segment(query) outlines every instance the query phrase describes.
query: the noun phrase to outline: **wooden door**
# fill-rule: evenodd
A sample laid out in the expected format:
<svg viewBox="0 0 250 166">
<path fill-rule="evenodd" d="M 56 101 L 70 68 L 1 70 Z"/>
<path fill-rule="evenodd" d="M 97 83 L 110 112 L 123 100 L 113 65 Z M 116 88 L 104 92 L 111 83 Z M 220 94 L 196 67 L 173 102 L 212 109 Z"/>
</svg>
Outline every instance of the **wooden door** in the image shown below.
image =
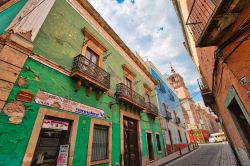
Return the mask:
<svg viewBox="0 0 250 166">
<path fill-rule="evenodd" d="M 148 151 L 149 161 L 155 160 L 154 159 L 154 151 L 152 139 L 152 134 L 150 133 L 146 133 L 147 141 L 147 147 Z"/>
<path fill-rule="evenodd" d="M 172 151 L 174 149 L 173 146 L 173 142 L 172 137 L 171 130 L 168 130 L 170 141 Z"/>
<path fill-rule="evenodd" d="M 128 118 L 124 118 L 123 124 L 124 126 L 124 165 L 127 166 L 138 166 L 140 165 L 139 160 L 138 140 L 137 129 L 137 121 Z"/>
</svg>

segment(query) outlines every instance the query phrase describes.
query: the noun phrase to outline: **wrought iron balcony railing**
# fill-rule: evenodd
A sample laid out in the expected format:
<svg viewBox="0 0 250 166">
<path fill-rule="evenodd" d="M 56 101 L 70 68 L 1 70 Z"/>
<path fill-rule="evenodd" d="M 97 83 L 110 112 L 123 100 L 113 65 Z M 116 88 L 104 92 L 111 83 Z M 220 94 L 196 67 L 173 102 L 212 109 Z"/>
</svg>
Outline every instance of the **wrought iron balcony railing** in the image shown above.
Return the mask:
<svg viewBox="0 0 250 166">
<path fill-rule="evenodd" d="M 80 54 L 81 55 L 76 56 L 73 61 L 73 65 L 71 75 L 72 77 L 76 77 L 79 79 L 84 80 L 106 91 L 110 88 L 110 74 L 92 62 L 84 56 Z"/>
<path fill-rule="evenodd" d="M 198 80 L 198 84 L 203 98 L 205 105 L 211 108 L 212 109 L 214 109 L 214 99 L 212 91 L 210 90 L 207 83 L 205 79 L 198 79 L 197 82 Z"/>
<path fill-rule="evenodd" d="M 116 85 L 116 95 L 118 99 L 121 99 L 128 103 L 129 103 L 141 109 L 142 110 L 146 108 L 145 103 L 145 98 L 124 84 L 122 83 L 120 83 Z"/>
<path fill-rule="evenodd" d="M 181 122 L 180 118 L 176 116 L 175 120 L 177 120 L 175 122 L 177 123 L 175 124 L 180 124 Z"/>
<path fill-rule="evenodd" d="M 207 0 L 193 0 L 193 3 L 189 12 L 190 12 L 186 22 L 186 25 L 188 25 L 191 31 L 191 33 L 196 43 L 199 41 L 203 33 L 206 28 L 209 21 L 214 11 L 216 6 L 219 2 L 219 0 L 211 0 L 213 1 Z"/>
<path fill-rule="evenodd" d="M 149 102 L 147 102 L 146 105 L 147 109 L 147 113 L 153 115 L 154 116 L 158 116 L 158 107 Z"/>
<path fill-rule="evenodd" d="M 166 117 L 164 117 L 168 120 L 172 119 L 172 115 L 171 112 L 167 111 L 166 112 Z"/>
<path fill-rule="evenodd" d="M 249 0 L 188 0 L 188 5 L 189 15 L 186 22 L 195 42 L 196 47 L 202 47 L 218 45 L 222 41 L 221 38 L 225 38 L 225 34 L 229 31 L 230 27 L 235 21 L 237 17 L 249 2 Z"/>
</svg>

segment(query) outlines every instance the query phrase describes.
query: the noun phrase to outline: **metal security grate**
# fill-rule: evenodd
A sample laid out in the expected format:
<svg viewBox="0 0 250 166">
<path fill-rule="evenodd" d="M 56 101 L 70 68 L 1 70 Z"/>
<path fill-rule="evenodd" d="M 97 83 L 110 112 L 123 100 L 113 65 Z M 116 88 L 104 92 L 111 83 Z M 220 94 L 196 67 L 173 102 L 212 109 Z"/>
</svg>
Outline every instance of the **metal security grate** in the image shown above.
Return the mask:
<svg viewBox="0 0 250 166">
<path fill-rule="evenodd" d="M 108 146 L 108 127 L 104 126 L 96 125 L 94 127 L 93 139 L 92 150 L 92 155 L 91 160 L 94 161 L 105 160 L 107 159 L 107 155 L 108 151 L 107 152 Z"/>
</svg>

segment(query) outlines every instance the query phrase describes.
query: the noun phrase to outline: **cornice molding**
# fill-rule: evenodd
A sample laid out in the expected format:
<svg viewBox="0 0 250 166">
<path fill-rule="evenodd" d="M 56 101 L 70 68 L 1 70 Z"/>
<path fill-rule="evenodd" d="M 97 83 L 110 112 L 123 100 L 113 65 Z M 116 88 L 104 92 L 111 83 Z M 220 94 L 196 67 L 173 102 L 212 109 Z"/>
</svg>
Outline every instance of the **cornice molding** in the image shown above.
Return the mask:
<svg viewBox="0 0 250 166">
<path fill-rule="evenodd" d="M 114 31 L 102 17 L 93 7 L 87 0 L 75 0 L 89 13 L 98 23 L 113 39 L 127 54 L 141 69 L 150 79 L 155 85 L 157 85 L 157 81 L 156 81 L 148 70 L 136 56 L 128 47 L 122 40 Z"/>
</svg>

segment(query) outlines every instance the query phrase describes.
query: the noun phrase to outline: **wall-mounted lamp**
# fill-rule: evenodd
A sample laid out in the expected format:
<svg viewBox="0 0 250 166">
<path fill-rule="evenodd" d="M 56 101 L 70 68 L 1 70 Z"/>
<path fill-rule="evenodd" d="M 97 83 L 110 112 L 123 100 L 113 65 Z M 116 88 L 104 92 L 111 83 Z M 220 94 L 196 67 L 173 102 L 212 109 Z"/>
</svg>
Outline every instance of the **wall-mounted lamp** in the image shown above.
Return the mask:
<svg viewBox="0 0 250 166">
<path fill-rule="evenodd" d="M 109 53 L 103 57 L 103 61 L 106 61 L 107 59 L 112 53 L 111 52 Z"/>
<path fill-rule="evenodd" d="M 109 102 L 108 104 L 110 109 L 112 109 L 112 106 L 116 104 L 120 104 L 117 102 Z"/>
<path fill-rule="evenodd" d="M 134 85 L 135 83 L 135 85 L 139 83 L 140 82 L 142 81 L 140 80 L 136 80 L 138 81 L 135 81 Z"/>
</svg>

